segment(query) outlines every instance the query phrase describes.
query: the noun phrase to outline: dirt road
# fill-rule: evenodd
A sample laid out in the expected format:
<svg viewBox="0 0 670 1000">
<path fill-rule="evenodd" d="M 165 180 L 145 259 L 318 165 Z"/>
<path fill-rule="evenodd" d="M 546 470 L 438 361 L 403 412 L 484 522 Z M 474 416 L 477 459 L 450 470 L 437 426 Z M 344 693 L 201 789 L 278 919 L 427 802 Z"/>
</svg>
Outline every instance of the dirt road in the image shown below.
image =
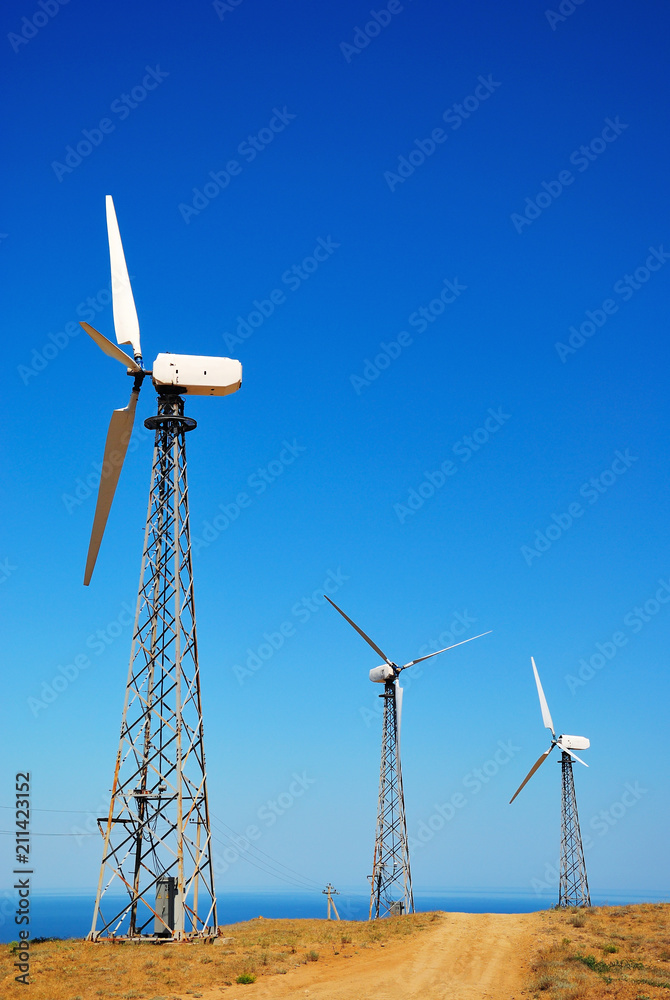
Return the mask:
<svg viewBox="0 0 670 1000">
<path fill-rule="evenodd" d="M 282 976 L 262 977 L 254 984 L 201 991 L 202 1000 L 224 997 L 228 1000 L 285 1000 L 290 997 L 305 1000 L 450 1000 L 518 1000 L 527 987 L 529 955 L 533 936 L 533 914 L 472 914 L 450 913 L 442 916 L 435 926 L 397 946 L 371 950 L 361 949 L 350 957 L 341 956 L 319 959 L 318 963 L 309 963 Z"/>
</svg>

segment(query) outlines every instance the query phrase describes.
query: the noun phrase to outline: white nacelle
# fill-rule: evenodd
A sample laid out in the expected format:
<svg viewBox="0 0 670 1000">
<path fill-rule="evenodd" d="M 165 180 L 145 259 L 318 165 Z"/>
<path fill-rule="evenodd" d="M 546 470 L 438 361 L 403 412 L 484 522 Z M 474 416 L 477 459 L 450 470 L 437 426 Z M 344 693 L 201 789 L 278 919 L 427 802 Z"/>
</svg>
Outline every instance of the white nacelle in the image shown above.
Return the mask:
<svg viewBox="0 0 670 1000">
<path fill-rule="evenodd" d="M 387 664 L 382 665 L 369 671 L 369 678 L 372 682 L 383 683 L 394 678 L 395 674 L 392 668 Z"/>
<path fill-rule="evenodd" d="M 222 396 L 233 393 L 239 389 L 242 381 L 242 367 L 239 361 L 221 357 L 189 356 L 166 353 L 156 356 L 152 371 L 152 380 L 158 390 L 163 386 L 176 386 L 182 392 L 192 395 Z"/>
<path fill-rule="evenodd" d="M 569 749 L 580 750 L 584 750 L 590 748 L 590 740 L 587 738 L 579 736 L 567 735 L 561 735 L 559 738 L 560 742 Z"/>
</svg>

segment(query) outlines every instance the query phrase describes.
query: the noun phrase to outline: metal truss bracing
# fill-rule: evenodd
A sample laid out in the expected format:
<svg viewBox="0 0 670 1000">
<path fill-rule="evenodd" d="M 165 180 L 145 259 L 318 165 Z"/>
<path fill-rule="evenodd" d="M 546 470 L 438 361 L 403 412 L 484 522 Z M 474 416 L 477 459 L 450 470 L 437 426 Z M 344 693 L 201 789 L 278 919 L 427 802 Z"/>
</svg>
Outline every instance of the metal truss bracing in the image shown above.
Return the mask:
<svg viewBox="0 0 670 1000">
<path fill-rule="evenodd" d="M 402 913 L 414 913 L 414 905 L 411 881 L 398 736 L 398 726 L 394 682 L 387 680 L 383 696 L 384 708 L 377 827 L 371 881 L 370 919 Z"/>
<path fill-rule="evenodd" d="M 108 816 L 98 821 L 105 840 L 90 940 L 108 937 L 181 939 L 216 934 L 216 909 L 207 790 L 193 587 L 186 468 L 185 435 L 196 423 L 183 415 L 183 399 L 175 394 L 158 397 L 158 415 L 144 422 L 147 427 L 156 431 L 149 503 L 133 638 L 120 737 Z"/>
<path fill-rule="evenodd" d="M 590 897 L 576 802 L 571 756 L 563 750 L 561 759 L 562 777 L 562 808 L 559 907 L 591 907 Z"/>
</svg>

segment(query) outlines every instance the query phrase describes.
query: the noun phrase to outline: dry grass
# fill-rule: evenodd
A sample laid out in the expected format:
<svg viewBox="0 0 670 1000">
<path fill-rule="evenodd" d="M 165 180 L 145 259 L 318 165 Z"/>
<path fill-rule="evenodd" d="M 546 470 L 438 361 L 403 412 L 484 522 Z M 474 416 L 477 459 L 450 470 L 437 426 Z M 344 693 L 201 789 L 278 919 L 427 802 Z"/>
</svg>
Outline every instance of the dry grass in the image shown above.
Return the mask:
<svg viewBox="0 0 670 1000">
<path fill-rule="evenodd" d="M 620 1000 L 670 1000 L 670 904 L 643 904 L 623 907 L 603 907 L 574 911 L 550 911 L 539 914 L 539 948 L 533 963 L 535 996 L 549 1000 L 603 1000 L 612 996 Z"/>
<path fill-rule="evenodd" d="M 367 949 L 379 949 L 397 940 L 419 933 L 441 919 L 440 914 L 418 914 L 371 922 L 308 920 L 268 920 L 261 918 L 223 928 L 223 935 L 233 939 L 229 944 L 188 943 L 184 944 L 93 944 L 78 940 L 55 940 L 31 945 L 31 984 L 28 991 L 14 981 L 16 959 L 9 945 L 0 945 L 0 995 L 3 999 L 30 996 L 30 1000 L 102 1000 L 171 1000 L 175 995 L 188 993 L 197 999 L 201 989 L 234 984 L 242 977 L 284 974 L 299 965 L 326 959 L 344 960 Z"/>
</svg>

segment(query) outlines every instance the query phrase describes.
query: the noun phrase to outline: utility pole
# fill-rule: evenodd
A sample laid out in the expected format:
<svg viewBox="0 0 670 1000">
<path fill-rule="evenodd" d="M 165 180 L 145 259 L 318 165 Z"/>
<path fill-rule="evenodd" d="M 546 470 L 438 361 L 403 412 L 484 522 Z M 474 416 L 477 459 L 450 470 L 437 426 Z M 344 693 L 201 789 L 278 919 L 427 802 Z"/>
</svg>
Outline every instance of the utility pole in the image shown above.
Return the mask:
<svg viewBox="0 0 670 1000">
<path fill-rule="evenodd" d="M 340 921 L 340 918 L 334 901 L 332 898 L 332 894 L 340 894 L 329 882 L 324 890 L 322 890 L 322 894 L 326 894 L 328 902 L 327 919 L 331 920 L 331 905 L 335 914 L 335 918 Z"/>
</svg>

